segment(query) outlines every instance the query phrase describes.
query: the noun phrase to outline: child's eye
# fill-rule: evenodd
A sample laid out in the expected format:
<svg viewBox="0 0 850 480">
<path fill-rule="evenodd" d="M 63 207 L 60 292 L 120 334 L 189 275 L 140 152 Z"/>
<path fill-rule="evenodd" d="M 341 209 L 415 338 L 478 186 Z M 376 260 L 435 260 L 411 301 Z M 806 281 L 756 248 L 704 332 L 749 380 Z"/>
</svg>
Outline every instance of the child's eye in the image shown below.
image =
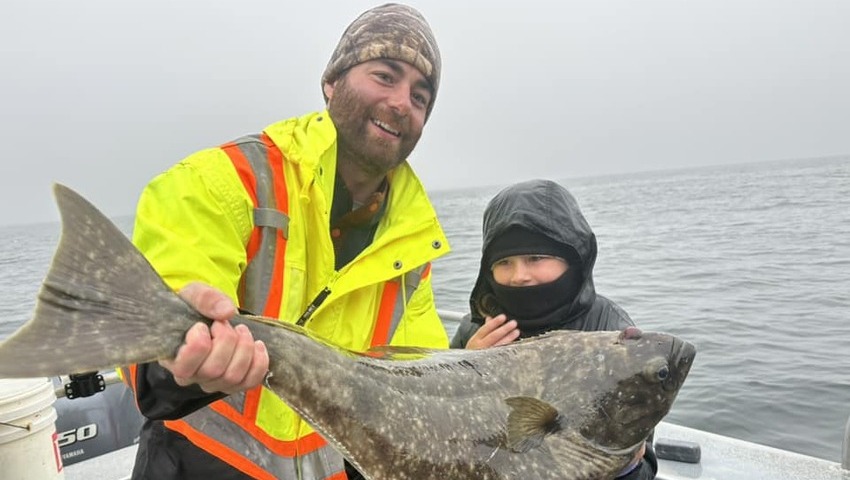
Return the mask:
<svg viewBox="0 0 850 480">
<path fill-rule="evenodd" d="M 496 268 L 495 267 L 508 265 L 509 262 L 508 259 L 500 259 L 493 263 L 494 264 L 490 267 L 492 268 Z"/>
<path fill-rule="evenodd" d="M 529 255 L 528 257 L 528 261 L 531 262 L 540 262 L 550 260 L 558 260 L 561 258 L 556 256 L 550 255 Z"/>
</svg>

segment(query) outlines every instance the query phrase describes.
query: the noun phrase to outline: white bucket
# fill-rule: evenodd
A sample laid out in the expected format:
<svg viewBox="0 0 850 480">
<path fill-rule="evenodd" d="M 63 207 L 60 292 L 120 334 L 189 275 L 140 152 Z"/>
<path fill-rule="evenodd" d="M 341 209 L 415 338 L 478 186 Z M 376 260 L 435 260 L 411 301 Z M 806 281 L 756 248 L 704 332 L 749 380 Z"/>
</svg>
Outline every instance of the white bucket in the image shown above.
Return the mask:
<svg viewBox="0 0 850 480">
<path fill-rule="evenodd" d="M 53 406 L 56 399 L 52 382 L 46 378 L 32 378 L 30 379 L 0 379 L 0 477 L 6 480 L 55 479 L 64 478 L 57 440 L 55 425 L 57 414 Z"/>
</svg>

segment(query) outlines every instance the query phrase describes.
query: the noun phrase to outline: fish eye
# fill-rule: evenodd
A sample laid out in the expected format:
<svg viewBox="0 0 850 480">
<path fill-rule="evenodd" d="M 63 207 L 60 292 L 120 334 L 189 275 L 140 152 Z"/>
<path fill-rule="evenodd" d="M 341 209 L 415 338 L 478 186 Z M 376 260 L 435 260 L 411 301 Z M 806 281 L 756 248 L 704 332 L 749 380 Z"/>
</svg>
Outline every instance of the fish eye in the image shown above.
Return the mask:
<svg viewBox="0 0 850 480">
<path fill-rule="evenodd" d="M 665 382 L 669 378 L 671 377 L 671 372 L 669 364 L 666 359 L 658 357 L 652 360 L 645 365 L 642 371 L 642 375 L 646 382 L 652 384 Z"/>
</svg>

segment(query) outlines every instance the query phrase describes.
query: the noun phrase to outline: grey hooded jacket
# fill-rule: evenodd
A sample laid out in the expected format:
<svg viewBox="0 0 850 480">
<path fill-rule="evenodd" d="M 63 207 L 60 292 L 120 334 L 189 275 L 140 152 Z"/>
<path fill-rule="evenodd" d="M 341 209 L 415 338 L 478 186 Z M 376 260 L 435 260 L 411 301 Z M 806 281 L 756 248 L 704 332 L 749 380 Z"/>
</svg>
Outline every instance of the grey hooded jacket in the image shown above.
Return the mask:
<svg viewBox="0 0 850 480">
<path fill-rule="evenodd" d="M 483 323 L 483 318 L 477 307 L 484 295 L 493 293 L 486 276 L 491 274 L 483 254 L 492 241 L 511 227 L 520 226 L 544 235 L 575 250 L 582 260 L 582 286 L 571 305 L 562 316 L 540 330 L 533 332 L 522 331 L 524 337 L 550 330 L 565 329 L 589 331 L 610 330 L 620 330 L 634 324 L 625 311 L 612 301 L 596 293 L 592 275 L 597 255 L 596 237 L 582 213 L 576 200 L 569 192 L 557 183 L 546 180 L 533 180 L 516 184 L 501 191 L 490 201 L 484 213 L 482 256 L 479 273 L 470 297 L 470 313 L 462 321 L 451 343 L 452 348 L 463 348 L 471 337 Z"/>
</svg>

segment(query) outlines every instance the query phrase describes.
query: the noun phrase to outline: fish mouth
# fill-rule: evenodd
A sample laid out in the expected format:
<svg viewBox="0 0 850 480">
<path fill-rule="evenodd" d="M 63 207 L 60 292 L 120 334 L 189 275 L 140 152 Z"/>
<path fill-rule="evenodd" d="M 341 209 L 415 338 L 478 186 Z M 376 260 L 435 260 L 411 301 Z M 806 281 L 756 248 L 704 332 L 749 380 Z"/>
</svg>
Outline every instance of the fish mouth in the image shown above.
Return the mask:
<svg viewBox="0 0 850 480">
<path fill-rule="evenodd" d="M 696 353 L 696 349 L 694 344 L 674 337 L 669 355 L 669 363 L 674 368 L 675 374 L 671 376 L 664 384 L 664 388 L 668 390 L 674 390 L 680 388 L 686 378 L 693 363 Z"/>
</svg>

